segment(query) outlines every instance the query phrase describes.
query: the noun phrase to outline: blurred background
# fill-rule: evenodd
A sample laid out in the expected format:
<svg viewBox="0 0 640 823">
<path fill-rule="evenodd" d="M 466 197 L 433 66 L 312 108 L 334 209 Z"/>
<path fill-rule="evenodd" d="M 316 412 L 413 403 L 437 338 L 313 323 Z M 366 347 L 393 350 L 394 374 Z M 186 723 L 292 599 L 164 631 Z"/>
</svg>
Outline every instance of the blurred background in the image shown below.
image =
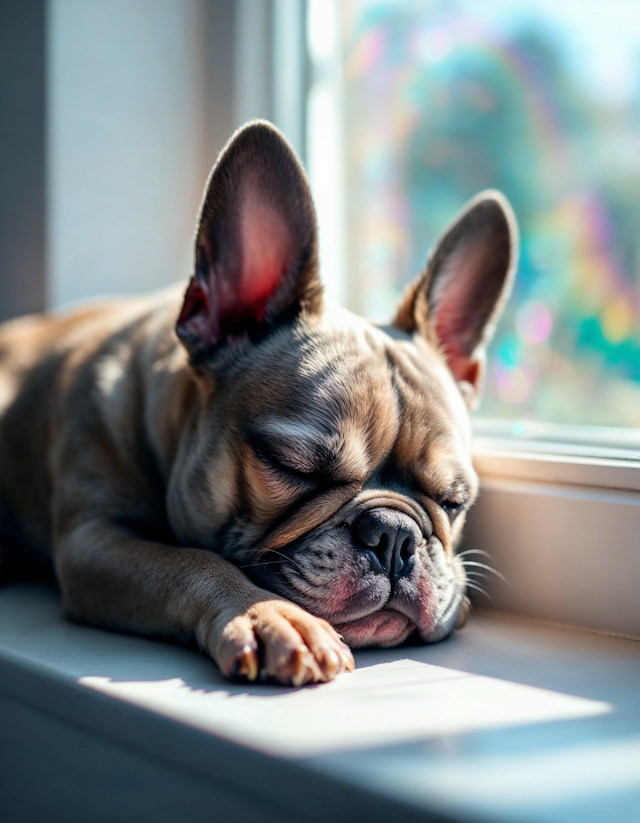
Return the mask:
<svg viewBox="0 0 640 823">
<path fill-rule="evenodd" d="M 636 0 L 482 0 L 84 0 L 0 0 L 0 317 L 69 304 L 95 295 L 135 293 L 165 285 L 190 274 L 193 226 L 207 173 L 233 129 L 252 117 L 267 117 L 284 131 L 306 164 L 319 214 L 322 275 L 330 297 L 378 321 L 389 320 L 404 286 L 421 270 L 435 238 L 469 197 L 487 186 L 501 189 L 512 200 L 521 228 L 521 261 L 516 290 L 493 344 L 481 415 L 515 434 L 558 423 L 586 436 L 584 426 L 604 427 L 624 438 L 640 426 L 640 34 Z"/>
</svg>

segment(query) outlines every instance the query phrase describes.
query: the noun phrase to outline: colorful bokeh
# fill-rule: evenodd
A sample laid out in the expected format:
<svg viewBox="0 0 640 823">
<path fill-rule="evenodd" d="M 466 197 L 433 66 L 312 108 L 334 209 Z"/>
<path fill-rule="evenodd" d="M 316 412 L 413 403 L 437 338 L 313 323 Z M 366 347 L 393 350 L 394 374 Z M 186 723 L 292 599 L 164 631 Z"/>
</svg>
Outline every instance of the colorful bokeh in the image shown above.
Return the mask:
<svg viewBox="0 0 640 823">
<path fill-rule="evenodd" d="M 640 427 L 640 28 L 621 11 L 630 7 L 612 0 L 584 0 L 581 17 L 570 20 L 562 3 L 525 2 L 509 5 L 502 0 L 458 1 L 343 0 L 342 20 L 350 257 L 360 302 L 355 308 L 376 319 L 387 319 L 407 283 L 419 272 L 436 237 L 467 199 L 483 188 L 500 188 L 513 203 L 521 230 L 521 259 L 516 287 L 491 349 L 482 415 L 570 424 Z M 598 63 L 598 21 L 602 20 L 602 51 L 619 26 L 616 85 L 606 86 Z"/>
</svg>

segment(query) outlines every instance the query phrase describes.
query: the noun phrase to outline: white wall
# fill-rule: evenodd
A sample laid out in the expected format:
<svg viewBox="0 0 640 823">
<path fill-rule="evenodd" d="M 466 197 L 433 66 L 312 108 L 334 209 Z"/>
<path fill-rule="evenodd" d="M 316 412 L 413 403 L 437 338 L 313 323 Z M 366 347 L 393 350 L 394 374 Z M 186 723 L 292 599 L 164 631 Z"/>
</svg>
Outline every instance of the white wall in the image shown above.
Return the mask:
<svg viewBox="0 0 640 823">
<path fill-rule="evenodd" d="M 49 26 L 48 116 L 49 248 L 48 303 L 55 307 L 93 294 L 136 293 L 172 282 L 190 273 L 192 233 L 202 188 L 215 151 L 206 145 L 207 117 L 204 105 L 206 16 L 200 0 L 51 0 Z"/>
</svg>

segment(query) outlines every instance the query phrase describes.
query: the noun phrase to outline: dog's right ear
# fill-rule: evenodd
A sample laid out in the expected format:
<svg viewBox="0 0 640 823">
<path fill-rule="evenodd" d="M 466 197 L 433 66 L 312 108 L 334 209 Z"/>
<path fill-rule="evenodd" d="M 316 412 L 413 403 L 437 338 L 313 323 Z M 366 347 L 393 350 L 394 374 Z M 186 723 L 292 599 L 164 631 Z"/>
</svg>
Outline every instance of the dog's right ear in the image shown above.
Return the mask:
<svg viewBox="0 0 640 823">
<path fill-rule="evenodd" d="M 516 220 L 510 205 L 501 193 L 489 190 L 481 193 L 470 201 L 437 242 L 424 273 L 408 288 L 393 325 L 410 334 L 418 333 L 440 349 L 470 408 L 475 406 L 480 391 L 485 363 L 485 353 L 512 287 L 518 256 L 518 232 Z"/>
<path fill-rule="evenodd" d="M 322 293 L 318 270 L 316 216 L 307 180 L 295 153 L 277 129 L 267 122 L 255 121 L 236 132 L 222 152 L 209 178 L 197 228 L 195 256 L 195 273 L 188 286 L 176 331 L 194 362 L 204 359 L 230 340 L 264 333 L 271 324 L 284 322 L 302 312 L 315 313 L 321 309 Z"/>
</svg>

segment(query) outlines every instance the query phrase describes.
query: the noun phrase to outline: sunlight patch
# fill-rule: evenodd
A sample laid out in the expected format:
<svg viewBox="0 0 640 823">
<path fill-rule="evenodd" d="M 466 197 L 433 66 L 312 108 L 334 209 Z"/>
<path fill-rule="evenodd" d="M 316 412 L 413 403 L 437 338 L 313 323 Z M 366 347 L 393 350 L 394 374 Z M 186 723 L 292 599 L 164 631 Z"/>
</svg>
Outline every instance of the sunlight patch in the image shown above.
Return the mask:
<svg viewBox="0 0 640 823">
<path fill-rule="evenodd" d="M 273 687 L 229 685 L 225 688 L 210 691 L 192 688 L 179 678 L 157 681 L 118 682 L 106 677 L 86 676 L 79 679 L 80 684 L 197 728 L 270 753 L 293 756 L 310 756 L 351 749 L 402 743 L 455 734 L 595 716 L 613 711 L 610 704 L 525 685 L 410 660 L 399 660 L 361 668 L 328 684 L 296 690 Z"/>
</svg>

